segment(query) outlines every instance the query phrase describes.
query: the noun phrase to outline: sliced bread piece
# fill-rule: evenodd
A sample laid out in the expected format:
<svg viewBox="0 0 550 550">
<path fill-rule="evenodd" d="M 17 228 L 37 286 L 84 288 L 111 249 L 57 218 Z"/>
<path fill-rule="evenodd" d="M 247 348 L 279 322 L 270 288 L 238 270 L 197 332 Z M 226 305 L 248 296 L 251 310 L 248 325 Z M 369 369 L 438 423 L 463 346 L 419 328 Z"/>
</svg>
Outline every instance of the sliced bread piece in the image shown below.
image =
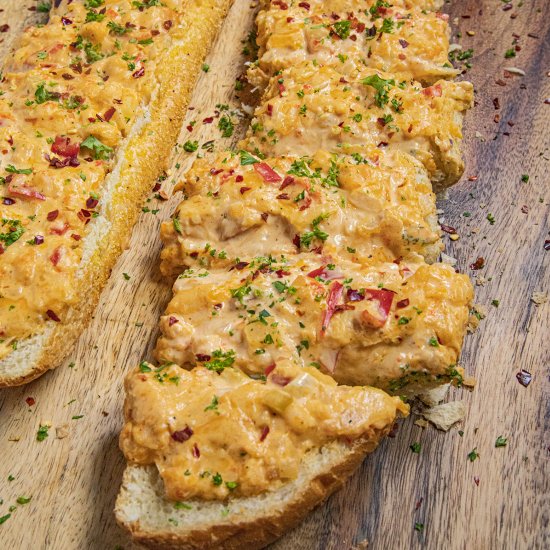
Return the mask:
<svg viewBox="0 0 550 550">
<path fill-rule="evenodd" d="M 342 484 L 393 425 L 397 415 L 407 415 L 408 407 L 400 400 L 374 388 L 338 386 L 331 378 L 310 367 L 301 368 L 284 361 L 273 366 L 266 379 L 252 379 L 237 369 L 218 363 L 210 368 L 200 367 L 186 371 L 174 365 L 153 366 L 144 362 L 126 378 L 125 425 L 121 435 L 121 447 L 129 462 L 115 508 L 117 521 L 132 533 L 136 540 L 156 548 L 261 548 L 295 526 L 304 516 Z"/>
</svg>

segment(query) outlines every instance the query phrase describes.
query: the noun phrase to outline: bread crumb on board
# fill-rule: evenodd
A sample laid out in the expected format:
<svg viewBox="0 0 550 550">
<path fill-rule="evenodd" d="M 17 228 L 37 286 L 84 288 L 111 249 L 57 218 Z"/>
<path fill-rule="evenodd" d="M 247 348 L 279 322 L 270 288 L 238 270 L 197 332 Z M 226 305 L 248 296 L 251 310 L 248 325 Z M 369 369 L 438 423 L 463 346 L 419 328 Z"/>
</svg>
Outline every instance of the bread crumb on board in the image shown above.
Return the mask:
<svg viewBox="0 0 550 550">
<path fill-rule="evenodd" d="M 548 296 L 546 292 L 537 291 L 533 291 L 531 298 L 531 301 L 537 306 L 541 305 L 547 302 L 548 300 Z"/>
<path fill-rule="evenodd" d="M 430 421 L 438 430 L 447 431 L 456 423 L 464 419 L 466 411 L 466 407 L 464 401 L 454 401 L 438 405 L 426 410 L 421 413 L 425 420 Z"/>
</svg>

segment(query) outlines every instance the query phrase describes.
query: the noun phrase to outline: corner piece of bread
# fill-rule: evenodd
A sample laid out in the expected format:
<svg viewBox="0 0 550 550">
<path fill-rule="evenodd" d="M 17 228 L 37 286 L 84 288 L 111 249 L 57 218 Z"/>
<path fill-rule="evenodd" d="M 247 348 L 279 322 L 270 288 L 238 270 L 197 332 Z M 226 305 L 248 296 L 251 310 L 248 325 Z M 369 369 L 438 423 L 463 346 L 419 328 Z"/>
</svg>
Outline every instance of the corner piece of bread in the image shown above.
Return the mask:
<svg viewBox="0 0 550 550">
<path fill-rule="evenodd" d="M 203 549 L 222 550 L 243 549 L 252 550 L 262 548 L 287 532 L 295 526 L 312 510 L 343 484 L 361 463 L 366 455 L 374 450 L 389 428 L 350 443 L 335 441 L 307 453 L 302 462 L 298 478 L 275 491 L 263 493 L 254 497 L 231 499 L 226 502 L 214 501 L 189 501 L 190 509 L 176 509 L 174 503 L 165 498 L 162 480 L 155 466 L 127 465 L 115 508 L 116 519 L 120 525 L 129 530 L 135 541 L 152 548 L 180 550 Z"/>
</svg>

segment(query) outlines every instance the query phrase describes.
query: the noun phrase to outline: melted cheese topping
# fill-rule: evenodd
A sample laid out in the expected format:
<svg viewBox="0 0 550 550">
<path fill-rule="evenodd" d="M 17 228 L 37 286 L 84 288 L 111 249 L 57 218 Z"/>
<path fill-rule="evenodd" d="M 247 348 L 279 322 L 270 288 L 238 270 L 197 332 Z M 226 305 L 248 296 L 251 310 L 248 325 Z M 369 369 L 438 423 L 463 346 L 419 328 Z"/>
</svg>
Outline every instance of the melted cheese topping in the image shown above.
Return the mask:
<svg viewBox="0 0 550 550">
<path fill-rule="evenodd" d="M 62 322 L 69 307 L 77 302 L 82 293 L 78 286 L 78 278 L 84 255 L 86 237 L 94 223 L 94 218 L 106 212 L 102 194 L 106 178 L 115 165 L 117 151 L 148 104 L 155 89 L 155 68 L 174 37 L 182 36 L 181 2 L 88 0 L 65 3 L 52 12 L 48 25 L 26 29 L 19 46 L 6 61 L 0 91 L 0 201 L 0 359 L 15 349 L 18 340 L 41 331 L 46 323 Z"/>
<path fill-rule="evenodd" d="M 121 447 L 127 459 L 138 464 L 156 464 L 163 480 L 167 498 L 180 501 L 193 498 L 206 499 L 223 499 L 229 496 L 245 496 L 278 489 L 283 484 L 296 478 L 301 464 L 310 450 L 343 438 L 350 443 L 359 438 L 371 438 L 371 450 L 375 447 L 381 434 L 391 426 L 398 412 L 406 416 L 409 408 L 397 398 L 392 398 L 373 388 L 337 386 L 333 380 L 312 368 L 298 368 L 289 364 L 281 364 L 271 371 L 264 381 L 251 379 L 236 369 L 226 367 L 218 374 L 205 368 L 198 368 L 188 372 L 176 366 L 165 366 L 158 368 L 142 363 L 141 367 L 129 375 L 126 381 L 127 398 L 125 406 L 126 422 L 120 438 Z"/>
<path fill-rule="evenodd" d="M 223 269 L 210 270 L 191 270 L 183 273 L 174 284 L 174 296 L 161 320 L 161 333 L 156 350 L 157 360 L 174 362 L 183 366 L 229 364 L 249 373 L 261 374 L 271 365 L 288 360 L 299 366 L 313 365 L 333 375 L 337 381 L 353 385 L 371 385 L 394 392 L 413 393 L 420 388 L 442 383 L 452 378 L 465 329 L 472 289 L 467 277 L 442 264 L 428 265 L 407 263 L 365 264 L 361 266 L 321 255 L 302 254 L 288 259 L 258 258 Z"/>
<path fill-rule="evenodd" d="M 419 253 L 434 262 L 442 247 L 437 228 L 434 194 L 422 165 L 409 155 L 373 150 L 368 157 L 340 157 L 320 151 L 312 158 L 280 157 L 261 161 L 251 156 L 220 154 L 216 161 L 198 160 L 187 176 L 183 188 L 188 199 L 179 205 L 174 219 L 163 223 L 161 233 L 164 244 L 161 268 L 166 275 L 177 275 L 186 267 L 206 267 L 233 263 L 238 258 L 248 258 L 255 255 L 288 254 L 314 249 L 325 254 L 335 254 L 341 251 L 342 258 L 357 261 L 391 261 Z M 321 218 L 324 235 L 320 238 L 304 239 Z"/>
<path fill-rule="evenodd" d="M 471 104 L 474 92 L 471 83 L 441 81 L 429 88 L 423 89 L 418 83 L 396 80 L 392 75 L 366 68 L 353 77 L 343 76 L 335 68 L 306 63 L 284 71 L 273 78 L 265 92 L 262 103 L 256 110 L 248 135 L 242 146 L 251 151 L 257 150 L 267 156 L 292 155 L 313 155 L 319 148 L 331 152 L 351 152 L 376 146 L 405 151 L 423 162 L 434 181 L 452 183 L 460 177 L 463 167 L 460 150 L 462 114 Z"/>
<path fill-rule="evenodd" d="M 272 3 L 269 8 L 260 12 L 257 18 L 259 54 L 257 64 L 248 73 L 253 83 L 263 84 L 278 71 L 294 66 L 304 61 L 315 61 L 320 65 L 333 65 L 343 75 L 352 75 L 363 68 L 368 67 L 391 73 L 401 80 L 415 79 L 430 85 L 440 78 L 451 78 L 459 74 L 448 61 L 449 33 L 446 15 L 427 12 L 421 9 L 404 10 L 402 6 L 356 0 L 348 1 L 340 5 L 338 10 L 324 2 L 302 2 L 295 0 L 288 3 Z"/>
</svg>

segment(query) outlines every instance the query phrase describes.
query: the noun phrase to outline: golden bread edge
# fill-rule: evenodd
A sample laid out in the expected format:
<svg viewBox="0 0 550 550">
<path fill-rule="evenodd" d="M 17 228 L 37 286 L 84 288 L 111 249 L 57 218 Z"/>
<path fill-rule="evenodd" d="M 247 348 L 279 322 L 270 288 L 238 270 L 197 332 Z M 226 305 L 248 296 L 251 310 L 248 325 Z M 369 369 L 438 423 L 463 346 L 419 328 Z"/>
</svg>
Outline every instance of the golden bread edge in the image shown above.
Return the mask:
<svg viewBox="0 0 550 550">
<path fill-rule="evenodd" d="M 202 528 L 193 529 L 186 532 L 153 531 L 140 525 L 140 520 L 129 522 L 124 519 L 122 508 L 126 490 L 125 486 L 130 468 L 147 468 L 142 466 L 127 466 L 115 508 L 115 516 L 118 524 L 128 530 L 135 541 L 149 548 L 168 550 L 238 550 L 242 548 L 249 550 L 258 550 L 276 540 L 303 521 L 310 512 L 321 504 L 340 487 L 360 466 L 366 455 L 374 451 L 381 440 L 391 430 L 391 425 L 385 429 L 379 430 L 355 441 L 345 453 L 344 459 L 339 461 L 328 470 L 319 472 L 301 488 L 291 501 L 277 511 L 271 510 L 267 513 L 258 512 L 258 517 L 253 521 L 226 521 L 222 520 L 218 523 L 206 525 Z"/>
</svg>

